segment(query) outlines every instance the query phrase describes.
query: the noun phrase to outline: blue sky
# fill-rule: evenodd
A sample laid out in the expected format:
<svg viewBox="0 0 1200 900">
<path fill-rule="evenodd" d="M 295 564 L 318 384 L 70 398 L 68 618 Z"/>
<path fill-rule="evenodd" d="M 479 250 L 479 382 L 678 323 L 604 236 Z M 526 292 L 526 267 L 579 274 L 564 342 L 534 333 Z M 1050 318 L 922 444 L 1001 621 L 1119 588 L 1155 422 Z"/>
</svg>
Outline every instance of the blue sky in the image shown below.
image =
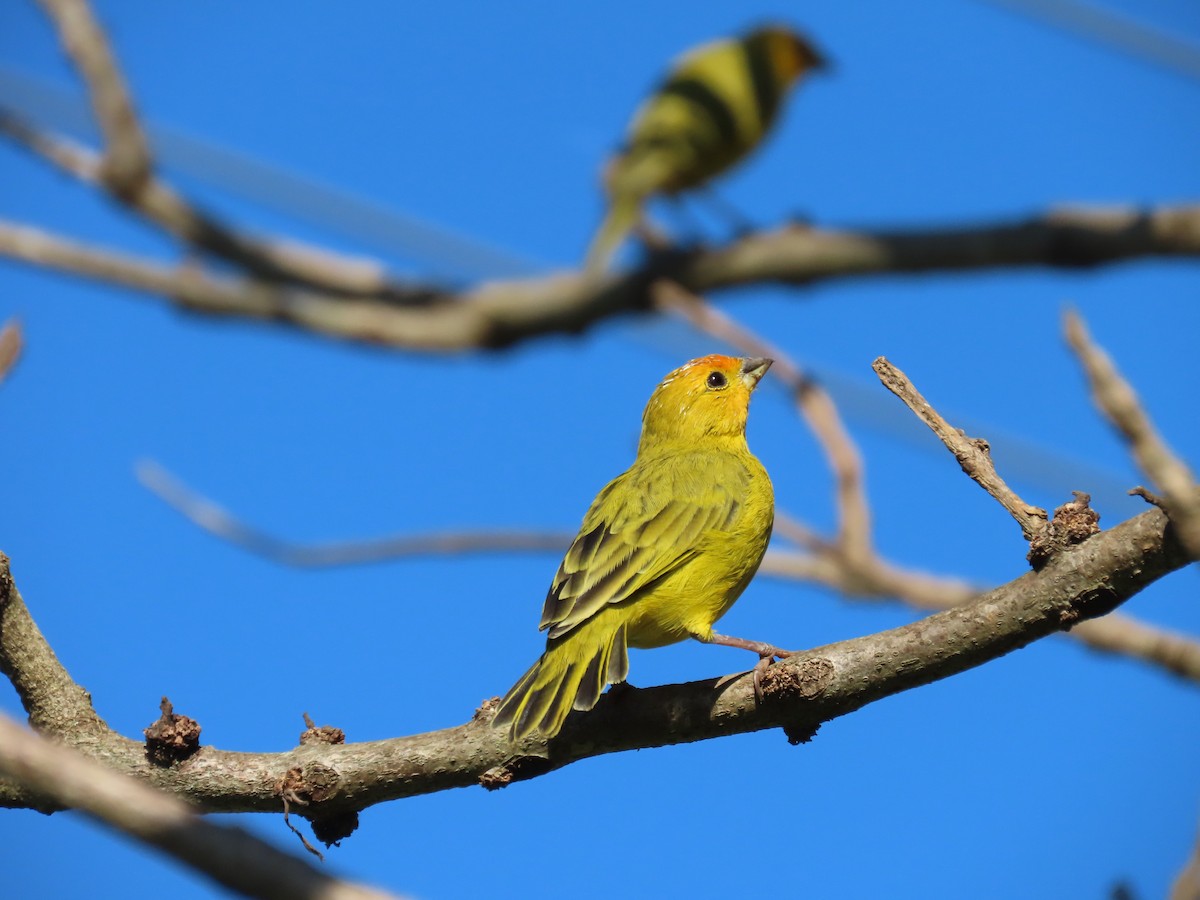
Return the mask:
<svg viewBox="0 0 1200 900">
<path fill-rule="evenodd" d="M 0 443 L 6 485 L 0 539 L 26 601 L 53 646 L 112 727 L 135 736 L 156 717 L 160 695 L 202 723 L 204 743 L 227 749 L 278 751 L 294 745 L 304 711 L 362 741 L 455 725 L 524 672 L 543 646 L 535 625 L 555 556 L 418 560 L 319 572 L 288 571 L 200 533 L 135 482 L 134 463 L 150 457 L 260 526 L 305 541 L 472 527 L 575 528 L 593 494 L 631 461 L 642 406 L 663 372 L 715 345 L 674 332 L 665 343 L 626 321 L 488 356 L 434 357 L 365 349 L 275 328 L 179 315 L 157 301 L 0 262 L 0 318 L 21 317 L 28 351 L 0 394 L 9 439 Z M 638 101 L 679 50 L 772 17 L 806 29 L 838 64 L 799 92 L 767 149 L 724 181 L 722 193 L 761 223 L 800 213 L 825 226 L 917 226 L 1018 217 L 1058 203 L 1182 203 L 1200 197 L 1200 83 L 975 0 L 871 3 L 355 4 L 99 4 L 138 104 L 148 119 L 553 267 L 576 265 L 600 213 L 595 175 Z M 812 744 L 793 749 L 778 732 L 592 760 L 498 793 L 458 790 L 366 810 L 358 833 L 329 854 L 329 870 L 427 898 L 640 894 L 745 895 L 751 886 L 843 897 L 1100 897 L 1122 879 L 1141 897 L 1162 896 L 1194 842 L 1200 811 L 1200 690 L 1140 665 L 1054 638 L 954 679 L 888 699 L 825 726 Z M 1200 323 L 1197 263 L 1149 261 L 1086 272 L 1022 271 L 840 281 L 801 292 L 759 288 L 721 296 L 723 307 L 820 371 L 871 387 L 870 360 L 888 355 L 942 411 L 989 437 L 1016 436 L 1068 460 L 1087 476 L 1015 481 L 1027 500 L 1049 507 L 1090 489 L 1107 526 L 1140 511 L 1082 467 L 1100 467 L 1117 486 L 1143 481 L 1095 411 L 1059 335 L 1063 305 L 1075 304 L 1138 389 L 1169 442 L 1197 462 L 1193 356 Z M 881 552 L 904 565 L 996 584 L 1022 574 L 1025 550 L 1015 524 L 919 429 L 899 441 L 871 408 L 857 421 Z M 0 818 L 7 874 L 32 896 L 131 895 L 155 880 L 179 898 L 214 895 L 203 881 L 73 816 L 6 812 Z M 0 215 L 167 260 L 173 247 L 140 223 L 0 142 Z M 801 648 L 874 632 L 913 618 L 896 604 L 850 604 L 824 591 L 759 579 L 722 623 L 726 632 Z M 779 507 L 825 528 L 833 521 L 830 483 L 817 448 L 780 393 L 762 392 L 752 411 L 749 442 L 773 475 Z M 49 27 L 33 4 L 9 3 L 0 14 L 0 65 L 74 87 Z M 643 685 L 704 677 L 748 667 L 744 653 L 683 644 L 632 656 L 631 682 Z M 1200 635 L 1195 569 L 1175 574 L 1131 601 L 1125 611 L 1164 626 Z M 298 224 L 181 175 L 188 193 L 244 224 L 363 251 L 335 230 Z M 1182 0 L 1113 4 L 1200 45 L 1200 9 Z M 278 816 L 238 819 L 283 847 L 299 849 Z M 424 274 L 428 261 L 393 258 L 397 271 Z M 20 710 L 6 686 L 0 709 Z"/>
</svg>

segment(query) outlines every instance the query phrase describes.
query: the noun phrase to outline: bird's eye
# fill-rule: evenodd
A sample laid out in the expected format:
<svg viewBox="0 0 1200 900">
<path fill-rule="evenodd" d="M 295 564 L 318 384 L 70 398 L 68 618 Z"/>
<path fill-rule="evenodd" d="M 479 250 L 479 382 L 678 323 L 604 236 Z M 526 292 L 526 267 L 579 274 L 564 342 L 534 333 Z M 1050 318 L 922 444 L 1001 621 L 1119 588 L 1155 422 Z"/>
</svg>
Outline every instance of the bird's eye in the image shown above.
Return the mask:
<svg viewBox="0 0 1200 900">
<path fill-rule="evenodd" d="M 708 376 L 706 382 L 709 388 L 714 389 L 721 389 L 727 386 L 727 380 L 725 375 L 719 371 L 713 371 Z"/>
</svg>

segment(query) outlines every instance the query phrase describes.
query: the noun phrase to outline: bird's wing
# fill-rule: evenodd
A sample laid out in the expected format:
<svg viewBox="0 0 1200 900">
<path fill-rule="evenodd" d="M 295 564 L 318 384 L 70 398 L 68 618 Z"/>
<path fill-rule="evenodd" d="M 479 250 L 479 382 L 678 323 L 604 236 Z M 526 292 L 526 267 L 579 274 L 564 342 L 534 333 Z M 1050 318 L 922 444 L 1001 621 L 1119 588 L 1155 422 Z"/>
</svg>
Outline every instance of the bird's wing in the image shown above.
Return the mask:
<svg viewBox="0 0 1200 900">
<path fill-rule="evenodd" d="M 561 636 L 608 605 L 628 601 L 695 556 L 702 538 L 708 531 L 729 529 L 749 490 L 750 474 L 738 459 L 722 455 L 688 453 L 657 460 L 652 464 L 635 466 L 609 484 L 594 500 L 579 532 L 559 568 L 547 596 L 540 625 L 553 638 Z"/>
</svg>

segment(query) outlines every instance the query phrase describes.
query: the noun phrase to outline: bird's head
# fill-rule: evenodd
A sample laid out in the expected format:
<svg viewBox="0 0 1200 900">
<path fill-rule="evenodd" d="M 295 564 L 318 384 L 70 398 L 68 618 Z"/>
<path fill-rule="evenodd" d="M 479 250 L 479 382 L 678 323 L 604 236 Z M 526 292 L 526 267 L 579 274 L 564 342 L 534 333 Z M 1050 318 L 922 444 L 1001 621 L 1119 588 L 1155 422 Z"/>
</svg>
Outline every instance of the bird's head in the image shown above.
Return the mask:
<svg viewBox="0 0 1200 900">
<path fill-rule="evenodd" d="M 784 83 L 790 85 L 808 71 L 829 69 L 829 62 L 819 50 L 804 36 L 786 26 L 774 25 L 765 25 L 751 33 L 751 38 L 761 42 L 766 46 L 768 57 Z"/>
<path fill-rule="evenodd" d="M 720 355 L 710 355 L 690 361 L 667 375 L 655 390 L 645 409 L 639 452 L 666 442 L 695 442 L 721 438 L 736 438 L 744 435 L 751 393 L 772 363 L 770 358 L 739 358 Z"/>
</svg>

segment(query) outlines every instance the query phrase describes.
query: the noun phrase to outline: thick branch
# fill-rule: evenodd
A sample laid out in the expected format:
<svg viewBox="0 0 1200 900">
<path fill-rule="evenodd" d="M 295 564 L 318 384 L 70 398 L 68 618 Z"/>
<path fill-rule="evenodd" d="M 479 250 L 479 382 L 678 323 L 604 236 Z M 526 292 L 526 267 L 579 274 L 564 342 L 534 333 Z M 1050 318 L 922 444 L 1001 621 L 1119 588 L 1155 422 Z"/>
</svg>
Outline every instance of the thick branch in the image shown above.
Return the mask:
<svg viewBox="0 0 1200 900">
<path fill-rule="evenodd" d="M 1165 534 L 1168 520 L 1160 510 L 1152 510 L 1052 557 L 1044 568 L 984 594 L 971 603 L 889 631 L 797 654 L 768 670 L 766 702 L 757 704 L 749 674 L 642 690 L 631 689 L 603 699 L 593 712 L 573 716 L 548 750 L 531 743 L 514 751 L 500 730 L 490 728 L 487 708 L 463 726 L 411 737 L 339 746 L 305 746 L 280 754 L 239 753 L 203 748 L 185 762 L 169 768 L 151 767 L 139 746 L 118 736 L 87 749 L 102 762 L 125 773 L 139 775 L 165 790 L 184 794 L 208 811 L 278 811 L 281 804 L 273 786 L 293 767 L 321 781 L 324 799 L 306 808 L 306 815 L 335 813 L 393 799 L 479 783 L 495 787 L 599 754 L 701 740 L 729 734 L 783 726 L 797 740 L 811 734 L 819 725 L 883 697 L 974 667 L 1085 619 L 1107 613 L 1152 582 L 1187 563 L 1185 551 Z M 0 792 L 0 802 L 25 806 L 27 800 Z"/>
<path fill-rule="evenodd" d="M 1200 490 L 1191 471 L 1169 448 L 1144 410 L 1134 390 L 1122 376 L 1106 352 L 1092 341 L 1083 319 L 1076 312 L 1068 311 L 1065 316 L 1065 329 L 1068 342 L 1080 360 L 1092 391 L 1094 401 L 1129 445 L 1133 456 L 1139 467 L 1164 492 L 1165 506 L 1180 534 L 1180 538 L 1195 560 L 1200 560 Z"/>
<path fill-rule="evenodd" d="M 828 231 L 794 227 L 750 236 L 693 257 L 680 282 L 693 290 L 706 291 L 742 284 L 768 282 L 801 284 L 854 275 L 920 273 L 1022 266 L 1082 268 L 1146 256 L 1195 256 L 1200 254 L 1200 207 L 1193 205 L 1153 209 L 1065 207 L 1021 221 L 922 231 Z"/>
<path fill-rule="evenodd" d="M 226 888 L 242 895 L 270 900 L 380 900 L 395 896 L 335 879 L 278 850 L 243 829 L 206 822 L 184 801 L 163 793 L 134 778 L 117 773 L 73 750 L 48 741 L 0 714 L 0 773 L 58 806 L 77 809 L 107 825 L 169 855 Z"/>
</svg>

